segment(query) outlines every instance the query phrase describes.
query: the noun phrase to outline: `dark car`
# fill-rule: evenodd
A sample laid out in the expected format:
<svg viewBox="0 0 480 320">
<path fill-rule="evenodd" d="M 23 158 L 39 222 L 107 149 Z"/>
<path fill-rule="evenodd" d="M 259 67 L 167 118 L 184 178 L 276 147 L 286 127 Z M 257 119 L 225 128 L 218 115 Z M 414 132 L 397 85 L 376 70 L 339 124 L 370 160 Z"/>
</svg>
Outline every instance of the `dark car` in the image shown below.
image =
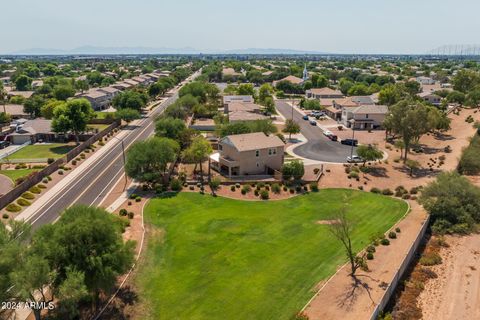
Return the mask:
<svg viewBox="0 0 480 320">
<path fill-rule="evenodd" d="M 9 146 L 10 144 L 10 142 L 8 141 L 0 141 L 0 149 L 3 149 Z"/>
<path fill-rule="evenodd" d="M 358 142 L 358 140 L 356 139 L 343 139 L 342 141 L 341 139 L 341 144 L 353 146 L 357 146 Z"/>
<path fill-rule="evenodd" d="M 312 126 L 317 126 L 317 122 L 315 120 L 311 120 L 310 123 Z"/>
<path fill-rule="evenodd" d="M 304 121 L 305 120 L 309 120 L 309 119 L 308 115 L 306 115 L 302 117 Z"/>
<path fill-rule="evenodd" d="M 338 136 L 334 135 L 329 135 L 328 138 L 332 141 L 337 141 L 338 140 Z"/>
</svg>

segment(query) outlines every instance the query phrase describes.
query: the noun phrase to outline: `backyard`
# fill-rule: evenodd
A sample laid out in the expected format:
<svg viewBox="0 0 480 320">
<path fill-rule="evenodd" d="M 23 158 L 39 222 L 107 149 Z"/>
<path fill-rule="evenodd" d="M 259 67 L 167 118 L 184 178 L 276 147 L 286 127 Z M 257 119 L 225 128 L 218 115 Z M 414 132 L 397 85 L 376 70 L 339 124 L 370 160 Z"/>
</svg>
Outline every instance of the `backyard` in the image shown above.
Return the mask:
<svg viewBox="0 0 480 320">
<path fill-rule="evenodd" d="M 11 179 L 13 183 L 18 179 L 27 176 L 33 172 L 39 171 L 40 170 L 32 169 L 17 169 L 15 170 L 0 170 L 0 174 L 6 176 L 10 179 Z"/>
<path fill-rule="evenodd" d="M 347 203 L 347 216 L 354 222 L 353 243 L 357 251 L 368 245 L 371 236 L 387 230 L 405 214 L 408 206 L 405 202 L 376 194 L 344 189 L 326 189 L 319 192 L 279 201 L 242 201 L 193 193 L 180 193 L 169 198 L 157 198 L 150 201 L 145 210 L 146 223 L 151 224 L 147 248 L 135 279 L 146 314 L 138 318 L 168 319 L 289 319 L 306 304 L 313 294 L 316 285 L 333 274 L 339 266 L 345 262 L 344 250 L 328 231 L 328 226 L 320 222 L 329 219 Z"/>
<path fill-rule="evenodd" d="M 75 144 L 49 143 L 47 144 L 41 144 L 29 145 L 23 148 L 9 156 L 8 159 L 14 160 L 21 159 L 46 159 L 51 158 L 56 159 L 61 157 L 67 153 L 75 147 Z M 6 160 L 7 158 L 3 159 Z"/>
</svg>

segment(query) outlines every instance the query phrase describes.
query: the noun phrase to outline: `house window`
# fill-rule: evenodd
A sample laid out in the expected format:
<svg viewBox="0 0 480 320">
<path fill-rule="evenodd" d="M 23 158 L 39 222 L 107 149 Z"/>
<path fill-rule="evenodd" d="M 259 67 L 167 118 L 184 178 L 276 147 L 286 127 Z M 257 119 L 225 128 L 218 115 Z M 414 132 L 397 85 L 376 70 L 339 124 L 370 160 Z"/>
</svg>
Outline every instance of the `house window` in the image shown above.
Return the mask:
<svg viewBox="0 0 480 320">
<path fill-rule="evenodd" d="M 369 117 L 368 113 L 367 115 L 366 113 L 366 119 L 370 118 Z"/>
<path fill-rule="evenodd" d="M 276 153 L 276 149 L 274 148 L 272 148 L 268 150 L 268 153 L 271 157 L 271 155 L 275 155 Z"/>
<path fill-rule="evenodd" d="M 273 150 L 273 154 L 274 156 L 277 152 L 276 153 L 276 148 L 274 148 Z"/>
<path fill-rule="evenodd" d="M 257 167 L 259 167 L 259 163 L 257 161 L 256 166 Z"/>
<path fill-rule="evenodd" d="M 218 148 L 219 150 L 223 150 L 223 146 L 220 144 L 219 143 Z"/>
<path fill-rule="evenodd" d="M 259 150 L 256 150 L 255 152 L 255 156 L 258 157 L 259 157 Z M 257 163 L 257 165 L 258 165 L 258 164 Z"/>
</svg>

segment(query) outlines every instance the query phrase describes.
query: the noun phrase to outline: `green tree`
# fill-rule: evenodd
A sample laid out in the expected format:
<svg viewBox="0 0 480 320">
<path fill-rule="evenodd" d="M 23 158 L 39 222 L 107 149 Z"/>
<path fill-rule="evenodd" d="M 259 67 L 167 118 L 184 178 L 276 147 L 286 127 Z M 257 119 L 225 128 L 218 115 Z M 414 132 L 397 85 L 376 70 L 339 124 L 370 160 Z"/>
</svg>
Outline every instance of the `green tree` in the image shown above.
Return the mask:
<svg viewBox="0 0 480 320">
<path fill-rule="evenodd" d="M 292 179 L 297 180 L 301 180 L 305 172 L 304 166 L 303 162 L 302 162 L 298 160 L 294 160 L 289 162 L 288 162 L 283 165 L 281 170 L 283 177 L 284 181 L 288 181 Z"/>
<path fill-rule="evenodd" d="M 419 103 L 409 100 L 403 100 L 389 108 L 389 113 L 384 122 L 384 126 L 388 132 L 400 135 L 404 143 L 405 152 L 404 156 L 404 160 L 406 160 L 412 143 L 417 142 L 422 135 L 428 132 L 432 129 L 429 125 L 428 116 L 428 108 L 423 103 Z"/>
<path fill-rule="evenodd" d="M 0 124 L 6 124 L 11 122 L 11 118 L 10 114 L 4 112 L 0 112 Z"/>
<path fill-rule="evenodd" d="M 453 81 L 453 85 L 455 90 L 465 93 L 467 93 L 471 90 L 478 85 L 480 85 L 480 74 L 477 72 L 470 70 L 463 69 L 465 70 L 461 70 L 454 76 Z"/>
<path fill-rule="evenodd" d="M 74 88 L 69 85 L 59 85 L 53 88 L 53 95 L 55 99 L 65 101 L 69 98 L 74 96 L 75 95 L 75 91 Z"/>
<path fill-rule="evenodd" d="M 411 159 L 407 159 L 405 162 L 405 166 L 409 169 L 410 173 L 409 171 L 410 176 L 413 176 L 414 172 L 418 169 L 420 168 L 420 163 L 417 161 Z"/>
<path fill-rule="evenodd" d="M 180 148 L 177 142 L 171 139 L 154 137 L 143 141 L 137 142 L 127 151 L 127 161 L 125 167 L 127 175 L 132 178 L 140 182 L 149 184 L 152 186 L 165 180 L 167 176 L 165 176 L 168 164 L 174 162 L 177 158 Z"/>
<path fill-rule="evenodd" d="M 84 80 L 77 80 L 74 85 L 76 87 L 74 88 L 78 90 L 82 93 L 83 93 L 89 89 L 89 86 L 88 81 Z"/>
<path fill-rule="evenodd" d="M 362 145 L 358 146 L 356 151 L 357 155 L 364 159 L 364 163 L 363 161 L 363 165 L 364 167 L 367 161 L 375 161 L 383 158 L 383 152 L 376 147 L 375 145 L 369 144 L 367 145 Z"/>
<path fill-rule="evenodd" d="M 54 289 L 52 293 L 56 294 L 60 288 L 63 297 L 69 299 L 66 289 L 76 283 L 75 292 L 71 291 L 72 297 L 80 298 L 86 288 L 96 301 L 102 292 L 110 292 L 114 286 L 118 276 L 126 272 L 132 266 L 134 251 L 134 242 L 130 241 L 124 242 L 121 235 L 121 223 L 103 209 L 79 205 L 75 205 L 65 210 L 56 224 L 43 226 L 33 235 L 31 247 L 32 252 L 29 256 L 35 258 L 38 262 L 32 261 L 32 273 L 39 273 L 35 278 L 39 281 L 26 281 L 32 284 L 40 284 L 42 277 L 45 284 L 53 284 Z M 36 264 L 42 266 L 42 272 L 34 272 Z M 83 275 L 84 284 L 79 283 Z"/>
<path fill-rule="evenodd" d="M 193 139 L 191 145 L 186 149 L 182 152 L 182 158 L 187 162 L 194 163 L 195 165 L 194 172 L 196 169 L 198 164 L 200 168 L 200 178 L 203 182 L 203 168 L 202 163 L 207 160 L 209 155 L 213 152 L 210 142 L 202 136 L 198 136 Z"/>
<path fill-rule="evenodd" d="M 31 87 L 32 79 L 29 77 L 23 74 L 16 78 L 15 83 L 16 89 L 19 91 L 26 91 L 30 89 L 31 89 Z"/>
<path fill-rule="evenodd" d="M 264 103 L 266 98 L 271 98 L 274 91 L 273 87 L 269 84 L 262 84 L 259 89 L 258 92 L 258 98 L 260 103 Z"/>
<path fill-rule="evenodd" d="M 53 112 L 52 125 L 53 131 L 62 133 L 71 132 L 74 134 L 77 144 L 79 144 L 79 133 L 85 131 L 88 123 L 94 116 L 94 112 L 89 101 L 83 98 L 81 99 L 76 99 L 68 101 L 65 105 L 57 106 Z"/>
<path fill-rule="evenodd" d="M 57 99 L 50 99 L 42 106 L 40 110 L 41 116 L 47 119 L 52 119 L 54 114 L 54 111 L 57 107 L 66 105 L 65 104 L 65 102 L 56 100 Z"/>
<path fill-rule="evenodd" d="M 282 131 L 289 134 L 289 139 L 291 139 L 291 135 L 294 134 L 296 134 L 300 132 L 300 127 L 298 123 L 291 119 L 287 119 L 285 123 L 285 126 L 283 130 Z"/>
<path fill-rule="evenodd" d="M 147 94 L 132 90 L 127 90 L 115 96 L 112 102 L 113 106 L 118 109 L 134 109 L 140 111 L 144 108 L 148 101 Z"/>
<path fill-rule="evenodd" d="M 182 134 L 187 128 L 184 121 L 180 119 L 176 119 L 171 117 L 166 117 L 160 118 L 155 122 L 155 132 L 156 136 L 169 138 L 175 140 L 179 140 Z"/>
<path fill-rule="evenodd" d="M 24 101 L 24 112 L 25 112 L 31 116 L 32 118 L 36 118 L 40 116 L 41 114 L 41 108 L 45 102 L 44 98 L 38 95 L 34 95 Z"/>
<path fill-rule="evenodd" d="M 480 223 L 480 189 L 472 184 L 468 179 L 455 172 L 447 172 L 439 174 L 436 180 L 430 183 L 423 189 L 419 198 L 420 202 L 431 216 L 432 230 L 438 233 L 467 233 L 474 230 L 476 224 Z"/>
<path fill-rule="evenodd" d="M 120 119 L 126 122 L 127 122 L 127 124 L 134 120 L 142 118 L 141 117 L 141 115 L 139 111 L 134 109 L 126 108 L 125 109 L 121 109 L 115 112 L 115 117 L 116 119 Z"/>
</svg>

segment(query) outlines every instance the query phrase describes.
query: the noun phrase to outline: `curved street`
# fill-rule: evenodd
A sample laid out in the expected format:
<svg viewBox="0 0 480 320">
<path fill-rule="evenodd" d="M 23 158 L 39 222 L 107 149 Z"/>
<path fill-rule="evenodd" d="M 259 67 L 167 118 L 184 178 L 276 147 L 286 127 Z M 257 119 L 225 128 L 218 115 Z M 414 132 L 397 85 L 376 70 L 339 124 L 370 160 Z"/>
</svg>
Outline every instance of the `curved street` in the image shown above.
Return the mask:
<svg viewBox="0 0 480 320">
<path fill-rule="evenodd" d="M 313 126 L 306 120 L 302 120 L 303 114 L 294 108 L 292 114 L 292 107 L 284 101 L 278 99 L 275 103 L 278 111 L 287 119 L 291 119 L 293 114 L 293 120 L 300 125 L 302 135 L 309 141 L 293 149 L 294 153 L 299 156 L 308 159 L 326 162 L 341 163 L 346 162 L 346 158 L 351 155 L 351 146 L 343 145 L 338 141 L 332 141 L 323 135 L 322 129 L 318 126 Z M 353 148 L 353 155 L 357 151 Z"/>
</svg>

